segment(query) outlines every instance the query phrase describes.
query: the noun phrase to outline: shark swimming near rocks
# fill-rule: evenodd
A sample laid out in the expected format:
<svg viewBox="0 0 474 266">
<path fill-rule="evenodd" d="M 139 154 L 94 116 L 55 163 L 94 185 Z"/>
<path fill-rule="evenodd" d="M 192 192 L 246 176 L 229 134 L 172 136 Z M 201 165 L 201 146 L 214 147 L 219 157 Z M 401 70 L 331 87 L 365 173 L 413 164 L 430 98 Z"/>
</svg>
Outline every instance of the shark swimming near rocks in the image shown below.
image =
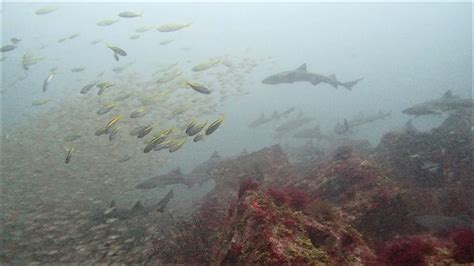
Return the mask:
<svg viewBox="0 0 474 266">
<path fill-rule="evenodd" d="M 344 119 L 344 123 L 339 123 L 335 125 L 334 131 L 336 134 L 341 135 L 347 133 L 353 128 L 367 124 L 378 120 L 385 119 L 385 118 L 390 116 L 392 111 L 384 112 L 380 110 L 379 112 L 374 114 L 368 115 L 364 115 L 360 114 L 349 121 L 346 119 Z"/>
<path fill-rule="evenodd" d="M 176 169 L 166 174 L 153 177 L 146 180 L 139 184 L 135 188 L 137 189 L 146 190 L 154 188 L 162 188 L 168 185 L 183 184 L 191 188 L 195 184 L 199 184 L 201 185 L 211 179 L 212 179 L 212 171 L 218 164 L 222 159 L 216 151 L 208 160 L 201 164 L 195 167 L 191 172 L 187 174 L 183 174 L 179 168 Z"/>
<path fill-rule="evenodd" d="M 325 83 L 330 85 L 335 88 L 338 88 L 339 85 L 349 90 L 352 90 L 352 87 L 362 80 L 364 78 L 359 78 L 351 81 L 343 82 L 339 81 L 334 74 L 327 76 L 320 74 L 312 72 L 308 72 L 306 64 L 303 64 L 294 70 L 286 71 L 274 74 L 267 77 L 262 81 L 263 84 L 267 84 L 272 85 L 289 83 L 300 82 L 309 82 L 315 86 L 321 83 Z"/>
<path fill-rule="evenodd" d="M 463 109 L 474 108 L 474 100 L 462 98 L 453 94 L 449 89 L 443 95 L 441 98 L 436 99 L 417 104 L 411 107 L 405 109 L 401 112 L 408 115 L 413 115 L 417 117 L 425 115 L 439 115 L 443 112 L 453 111 Z"/>
</svg>

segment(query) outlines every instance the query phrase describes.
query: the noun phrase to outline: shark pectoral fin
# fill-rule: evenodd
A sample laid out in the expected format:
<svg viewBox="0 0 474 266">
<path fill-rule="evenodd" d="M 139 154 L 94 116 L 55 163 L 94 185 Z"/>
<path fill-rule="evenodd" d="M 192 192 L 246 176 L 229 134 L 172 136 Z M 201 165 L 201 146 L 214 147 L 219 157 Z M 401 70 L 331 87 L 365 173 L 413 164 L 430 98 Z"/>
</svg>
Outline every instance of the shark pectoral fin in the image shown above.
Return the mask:
<svg viewBox="0 0 474 266">
<path fill-rule="evenodd" d="M 287 83 L 293 83 L 295 79 L 296 73 L 297 72 L 293 72 L 289 73 L 287 77 L 288 77 L 286 84 Z"/>
<path fill-rule="evenodd" d="M 296 71 L 307 71 L 307 67 L 305 62 L 304 64 L 303 64 L 296 69 Z"/>
</svg>

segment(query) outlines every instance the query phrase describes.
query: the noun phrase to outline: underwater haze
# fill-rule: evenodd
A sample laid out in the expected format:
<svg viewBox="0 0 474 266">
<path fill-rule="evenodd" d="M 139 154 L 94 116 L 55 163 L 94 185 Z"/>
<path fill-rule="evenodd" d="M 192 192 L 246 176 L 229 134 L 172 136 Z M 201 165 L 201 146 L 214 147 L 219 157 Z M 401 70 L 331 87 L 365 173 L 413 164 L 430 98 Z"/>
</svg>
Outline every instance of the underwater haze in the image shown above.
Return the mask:
<svg viewBox="0 0 474 266">
<path fill-rule="evenodd" d="M 157 241 L 168 240 L 187 223 L 212 195 L 221 204 L 240 200 L 239 183 L 251 175 L 262 188 L 278 186 L 265 178 L 278 163 L 262 163 L 259 152 L 277 144 L 299 178 L 324 163 L 349 163 L 358 154 L 363 169 L 372 161 L 394 176 L 429 176 L 422 180 L 402 178 L 397 187 L 419 182 L 438 192 L 452 184 L 463 184 L 462 196 L 470 193 L 472 184 L 454 178 L 472 170 L 472 3 L 145 3 L 2 3 L 2 86 L 1 90 L 2 142 L 2 209 L 0 261 L 4 263 L 184 263 L 216 263 L 206 258 L 219 257 L 213 242 L 200 250 L 194 260 L 182 259 L 171 242 L 157 248 Z M 448 214 L 439 209 L 418 213 L 424 207 L 415 203 L 407 216 L 418 228 L 435 228 L 472 230 L 473 204 L 459 198 L 464 208 L 457 213 Z M 357 229 L 379 263 L 381 256 L 371 243 L 377 237 L 348 222 Z M 251 173 L 227 170 L 242 164 L 247 155 L 251 162 Z M 467 141 L 445 146 L 458 133 L 454 127 L 462 127 Z M 228 254 L 220 263 L 270 263 L 258 260 L 230 259 Z M 292 186 L 311 187 L 307 178 L 290 180 Z M 395 235 L 415 234 L 416 230 L 398 231 L 383 241 Z M 224 225 L 213 240 L 226 235 Z M 332 203 L 336 209 L 347 211 L 338 201 Z M 337 264 L 331 257 L 319 262 Z M 446 135 L 436 135 L 449 126 Z M 405 140 L 403 148 L 394 144 Z M 457 158 L 454 164 L 444 158 Z M 314 257 L 303 262 L 318 262 Z M 340 189 L 344 184 L 332 184 Z"/>
</svg>

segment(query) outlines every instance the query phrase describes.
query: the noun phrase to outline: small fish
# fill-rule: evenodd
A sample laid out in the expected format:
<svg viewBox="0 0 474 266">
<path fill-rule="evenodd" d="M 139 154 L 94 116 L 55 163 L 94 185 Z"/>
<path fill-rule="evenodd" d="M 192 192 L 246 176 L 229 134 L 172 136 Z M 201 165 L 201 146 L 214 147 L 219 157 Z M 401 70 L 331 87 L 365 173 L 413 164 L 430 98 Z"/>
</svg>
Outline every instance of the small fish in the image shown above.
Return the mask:
<svg viewBox="0 0 474 266">
<path fill-rule="evenodd" d="M 109 82 L 102 82 L 95 85 L 99 88 L 98 95 L 102 95 L 104 93 L 105 89 L 110 87 L 114 86 L 114 84 Z"/>
<path fill-rule="evenodd" d="M 6 46 L 2 46 L 0 49 L 1 52 L 6 52 L 11 51 L 17 48 L 15 45 L 4 45 Z"/>
<path fill-rule="evenodd" d="M 164 142 L 167 136 L 163 135 L 159 135 L 154 137 L 147 143 L 147 144 L 144 150 L 144 153 L 147 153 L 154 149 L 155 146 Z"/>
<path fill-rule="evenodd" d="M 85 94 L 89 92 L 95 85 L 96 84 L 89 84 L 85 86 L 81 89 L 80 93 L 82 94 Z"/>
<path fill-rule="evenodd" d="M 174 70 L 176 71 L 171 71 L 164 73 L 164 75 L 156 82 L 160 84 L 166 83 L 173 80 L 182 74 L 181 73 L 181 72 Z"/>
<path fill-rule="evenodd" d="M 122 56 L 127 56 L 127 53 L 122 49 L 118 47 L 110 45 L 111 44 L 107 44 L 107 48 L 111 49 L 114 53 L 115 54 Z"/>
<path fill-rule="evenodd" d="M 109 26 L 118 22 L 120 20 L 118 19 L 103 19 L 105 20 L 101 20 L 97 22 L 96 21 L 96 25 L 101 26 Z"/>
<path fill-rule="evenodd" d="M 146 126 L 138 132 L 137 136 L 138 138 L 142 138 L 151 132 L 153 128 L 153 125 L 149 124 L 151 125 Z"/>
<path fill-rule="evenodd" d="M 97 40 L 93 40 L 91 43 L 91 45 L 95 45 L 103 41 L 101 40 L 103 39 L 95 39 Z"/>
<path fill-rule="evenodd" d="M 131 11 L 126 11 L 119 13 L 118 16 L 124 18 L 130 18 L 141 17 L 143 14 L 143 12 L 139 13 Z"/>
<path fill-rule="evenodd" d="M 54 73 L 50 73 L 50 74 L 45 80 L 43 84 L 43 89 L 42 87 L 43 92 L 46 92 L 48 88 L 49 84 L 55 75 Z"/>
<path fill-rule="evenodd" d="M 187 23 L 189 24 L 167 24 L 161 25 L 157 27 L 157 30 L 161 32 L 172 32 L 180 30 L 187 27 L 191 26 L 191 23 Z"/>
<path fill-rule="evenodd" d="M 186 134 L 189 136 L 193 136 L 197 134 L 207 125 L 207 121 L 200 124 L 194 124 L 191 128 L 187 128 L 186 130 Z"/>
<path fill-rule="evenodd" d="M 35 13 L 37 15 L 43 15 L 51 13 L 57 10 L 59 8 L 55 6 L 48 6 L 50 7 L 46 7 L 36 10 Z"/>
<path fill-rule="evenodd" d="M 157 70 L 157 72 L 166 72 L 170 70 L 176 66 L 177 66 L 178 63 L 173 63 L 175 64 L 164 65 L 160 66 Z"/>
<path fill-rule="evenodd" d="M 103 115 L 107 113 L 117 106 L 116 102 L 111 104 L 102 106 L 97 112 L 97 115 Z"/>
<path fill-rule="evenodd" d="M 174 152 L 178 150 L 186 143 L 186 139 L 181 139 L 183 140 L 178 140 L 172 143 L 169 149 L 170 154 L 171 153 Z"/>
<path fill-rule="evenodd" d="M 131 159 L 131 156 L 127 155 L 125 155 L 123 156 L 116 161 L 120 163 L 125 162 Z"/>
<path fill-rule="evenodd" d="M 204 138 L 205 134 L 204 133 L 200 133 L 198 134 L 193 138 L 193 142 L 198 142 Z"/>
<path fill-rule="evenodd" d="M 71 71 L 72 72 L 74 73 L 81 72 L 86 69 L 83 67 L 74 67 L 76 68 L 72 68 Z"/>
<path fill-rule="evenodd" d="M 115 128 L 114 128 L 111 132 L 109 136 L 109 141 L 113 141 L 117 138 L 119 131 L 121 127 L 119 126 Z"/>
<path fill-rule="evenodd" d="M 147 26 L 143 26 L 136 29 L 135 32 L 139 33 L 143 33 L 153 29 L 157 26 L 153 25 L 149 25 Z"/>
<path fill-rule="evenodd" d="M 143 129 L 147 127 L 148 126 L 137 126 L 139 127 L 135 127 L 130 133 L 131 136 L 137 136 Z"/>
<path fill-rule="evenodd" d="M 60 40 L 59 38 L 57 42 L 60 43 L 61 43 L 67 40 L 67 38 L 60 38 Z"/>
<path fill-rule="evenodd" d="M 146 114 L 146 110 L 144 108 L 140 108 L 134 111 L 130 114 L 130 118 L 136 118 L 144 116 Z"/>
<path fill-rule="evenodd" d="M 221 59 L 219 58 L 212 58 L 208 60 L 197 65 L 192 68 L 192 71 L 197 72 L 203 71 L 208 69 L 220 63 L 221 61 Z"/>
<path fill-rule="evenodd" d="M 116 97 L 114 100 L 115 101 L 121 101 L 125 100 L 131 96 L 133 94 L 131 93 L 127 93 L 129 94 L 124 94 Z"/>
<path fill-rule="evenodd" d="M 185 133 L 188 134 L 189 130 L 193 128 L 196 124 L 196 122 L 194 118 L 190 123 L 186 126 Z"/>
<path fill-rule="evenodd" d="M 173 128 L 168 128 L 170 129 L 166 129 L 159 132 L 159 135 L 162 135 L 167 136 L 176 130 Z"/>
<path fill-rule="evenodd" d="M 186 80 L 186 84 L 193 89 L 198 92 L 205 94 L 209 94 L 212 92 L 207 87 L 201 84 L 193 82 L 187 81 Z"/>
<path fill-rule="evenodd" d="M 32 106 L 40 106 L 46 104 L 52 100 L 49 99 L 37 99 L 39 100 L 35 100 L 32 102 Z"/>
<path fill-rule="evenodd" d="M 10 39 L 11 43 L 14 45 L 18 44 L 18 43 L 22 40 L 14 37 Z"/>
<path fill-rule="evenodd" d="M 79 36 L 81 34 L 76 33 L 71 35 L 67 38 L 71 40 Z"/>
<path fill-rule="evenodd" d="M 45 59 L 45 57 L 41 56 L 35 56 L 30 53 L 27 53 L 23 56 L 22 61 L 22 66 L 24 70 L 29 70 L 29 66 L 33 65 Z"/>
<path fill-rule="evenodd" d="M 78 139 L 82 137 L 82 135 L 74 134 L 73 135 L 69 135 L 63 138 L 63 140 L 67 142 L 71 142 Z"/>
<path fill-rule="evenodd" d="M 108 129 L 105 127 L 103 127 L 99 129 L 95 132 L 95 136 L 100 136 L 104 134 L 107 134 L 108 133 Z"/>
<path fill-rule="evenodd" d="M 130 39 L 135 40 L 141 37 L 139 36 L 141 35 L 136 34 L 131 36 L 130 35 Z"/>
<path fill-rule="evenodd" d="M 101 95 L 105 92 L 106 87 L 100 87 L 97 94 L 98 95 L 100 96 Z"/>
<path fill-rule="evenodd" d="M 66 165 L 67 164 L 69 163 L 73 153 L 74 149 L 74 145 L 71 145 L 71 146 L 68 151 L 65 161 Z"/>
<path fill-rule="evenodd" d="M 173 143 L 173 141 L 169 140 L 170 141 L 165 141 L 154 146 L 153 150 L 156 151 L 162 150 L 165 149 L 169 149 Z"/>
<path fill-rule="evenodd" d="M 107 131 L 111 129 L 117 122 L 123 119 L 123 116 L 122 115 L 118 115 L 115 117 L 107 123 L 105 127 L 107 130 Z"/>
<path fill-rule="evenodd" d="M 164 40 L 159 43 L 161 45 L 166 45 L 171 43 L 172 42 L 174 41 L 171 39 L 167 39 L 169 40 Z"/>
<path fill-rule="evenodd" d="M 205 134 L 205 135 L 209 135 L 211 134 L 220 126 L 224 119 L 224 117 L 222 114 L 217 120 L 210 124 L 208 128 L 206 129 Z"/>
</svg>

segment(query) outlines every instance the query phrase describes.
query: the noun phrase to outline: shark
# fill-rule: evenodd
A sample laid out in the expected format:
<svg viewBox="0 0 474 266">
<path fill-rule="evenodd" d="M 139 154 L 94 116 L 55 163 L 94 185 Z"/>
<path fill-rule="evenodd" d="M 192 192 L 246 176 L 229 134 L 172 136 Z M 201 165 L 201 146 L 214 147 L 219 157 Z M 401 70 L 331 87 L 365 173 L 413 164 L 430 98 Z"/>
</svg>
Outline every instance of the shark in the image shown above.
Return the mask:
<svg viewBox="0 0 474 266">
<path fill-rule="evenodd" d="M 346 133 L 350 131 L 350 129 L 356 127 L 364 125 L 378 120 L 385 119 L 385 118 L 390 116 L 392 111 L 384 112 L 380 110 L 379 110 L 379 112 L 374 114 L 368 115 L 363 115 L 361 114 L 349 121 L 345 118 L 343 124 L 339 123 L 335 126 L 334 131 L 337 134 L 341 135 Z"/>
<path fill-rule="evenodd" d="M 255 128 L 262 125 L 267 123 L 273 120 L 273 118 L 271 117 L 266 117 L 265 114 L 262 113 L 257 119 L 248 124 L 248 127 L 251 128 Z"/>
<path fill-rule="evenodd" d="M 320 129 L 320 127 L 319 125 L 312 128 L 308 128 L 302 129 L 293 134 L 293 138 L 304 139 L 316 139 L 319 141 L 323 140 L 324 139 L 328 140 L 332 140 L 332 137 L 328 135 L 322 133 Z"/>
<path fill-rule="evenodd" d="M 312 72 L 308 72 L 306 62 L 300 66 L 294 70 L 280 72 L 269 76 L 262 80 L 262 83 L 272 85 L 289 83 L 300 82 L 309 82 L 315 86 L 321 83 L 325 83 L 330 85 L 335 88 L 338 88 L 339 85 L 349 90 L 352 90 L 352 87 L 364 79 L 360 78 L 350 81 L 344 82 L 339 81 L 334 74 L 327 76 L 320 74 Z"/>
<path fill-rule="evenodd" d="M 208 160 L 201 164 L 195 167 L 191 172 L 187 174 L 183 174 L 179 167 L 163 175 L 159 175 L 148 179 L 142 182 L 135 186 L 136 189 L 146 190 L 154 188 L 162 188 L 170 185 L 183 184 L 190 188 L 195 184 L 201 185 L 212 178 L 212 172 L 222 160 L 221 156 L 215 151 L 211 157 Z"/>
<path fill-rule="evenodd" d="M 474 99 L 466 99 L 452 94 L 451 90 L 447 90 L 441 98 L 436 99 L 417 104 L 411 107 L 405 109 L 401 112 L 408 115 L 413 115 L 416 117 L 426 115 L 440 115 L 444 112 L 458 110 L 468 108 L 474 108 Z"/>
<path fill-rule="evenodd" d="M 130 208 L 121 207 L 116 205 L 115 201 L 112 200 L 109 207 L 100 213 L 96 213 L 95 216 L 96 220 L 100 220 L 104 221 L 108 219 L 112 219 L 115 218 L 121 220 L 128 220 L 136 217 L 145 216 L 154 211 L 160 212 L 164 212 L 165 209 L 170 201 L 174 196 L 174 192 L 172 188 L 165 196 L 156 203 L 148 206 L 142 204 L 141 200 L 139 200 Z"/>
</svg>

